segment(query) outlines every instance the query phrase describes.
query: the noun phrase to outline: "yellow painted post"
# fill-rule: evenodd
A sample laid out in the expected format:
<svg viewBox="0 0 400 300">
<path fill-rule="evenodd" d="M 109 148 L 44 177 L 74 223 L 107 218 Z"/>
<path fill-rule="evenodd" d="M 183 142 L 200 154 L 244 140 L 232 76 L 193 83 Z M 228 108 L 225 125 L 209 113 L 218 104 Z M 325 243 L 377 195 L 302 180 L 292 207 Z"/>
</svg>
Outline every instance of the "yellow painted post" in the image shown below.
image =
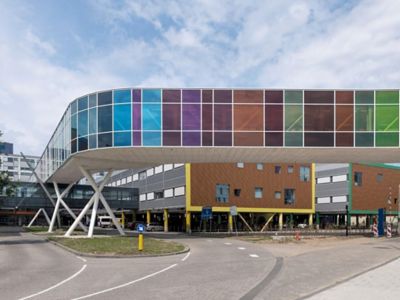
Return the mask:
<svg viewBox="0 0 400 300">
<path fill-rule="evenodd" d="M 168 210 L 166 209 L 164 209 L 164 232 L 168 232 Z"/>
<path fill-rule="evenodd" d="M 313 214 L 309 214 L 309 226 L 311 227 L 313 224 Z"/>
<path fill-rule="evenodd" d="M 125 228 L 125 215 L 123 211 L 122 210 L 121 217 L 121 222 L 122 228 Z"/>
<path fill-rule="evenodd" d="M 279 216 L 279 230 L 282 230 L 283 228 L 283 213 L 280 213 Z"/>
<path fill-rule="evenodd" d="M 187 233 L 191 233 L 191 213 L 192 212 L 188 211 L 186 213 L 186 231 Z"/>
<path fill-rule="evenodd" d="M 144 240 L 143 235 L 141 232 L 138 237 L 138 249 L 139 251 L 143 251 L 144 247 Z"/>
<path fill-rule="evenodd" d="M 149 224 L 150 224 L 151 219 L 151 215 L 149 210 L 147 211 L 146 212 L 146 223 Z"/>
<path fill-rule="evenodd" d="M 233 218 L 231 214 L 229 212 L 228 217 L 228 228 L 229 232 L 233 232 Z"/>
</svg>

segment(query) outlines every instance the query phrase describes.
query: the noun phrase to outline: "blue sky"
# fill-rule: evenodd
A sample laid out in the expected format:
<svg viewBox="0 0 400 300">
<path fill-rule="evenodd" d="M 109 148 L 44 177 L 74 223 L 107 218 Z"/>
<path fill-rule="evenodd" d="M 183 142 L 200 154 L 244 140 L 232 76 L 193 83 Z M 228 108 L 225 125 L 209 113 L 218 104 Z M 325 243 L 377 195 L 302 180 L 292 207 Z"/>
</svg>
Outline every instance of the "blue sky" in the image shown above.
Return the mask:
<svg viewBox="0 0 400 300">
<path fill-rule="evenodd" d="M 79 95 L 96 90 L 127 86 L 224 87 L 339 88 L 399 88 L 400 36 L 400 1 L 393 0 L 367 1 L 281 1 L 119 1 L 103 0 L 99 1 L 1 0 L 0 6 L 0 128 L 5 134 L 3 139 L 14 143 L 17 151 L 40 155 L 49 139 L 68 103 Z"/>
</svg>

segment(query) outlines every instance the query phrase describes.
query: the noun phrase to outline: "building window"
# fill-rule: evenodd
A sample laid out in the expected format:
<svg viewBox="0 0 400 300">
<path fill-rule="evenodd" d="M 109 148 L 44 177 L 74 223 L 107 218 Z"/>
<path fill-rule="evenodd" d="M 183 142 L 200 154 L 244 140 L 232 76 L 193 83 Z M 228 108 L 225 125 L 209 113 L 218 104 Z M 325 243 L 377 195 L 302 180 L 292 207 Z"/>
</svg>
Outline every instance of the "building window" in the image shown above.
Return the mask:
<svg viewBox="0 0 400 300">
<path fill-rule="evenodd" d="M 125 179 L 127 178 L 123 178 L 122 180 L 121 178 L 121 185 L 125 185 L 127 180 Z"/>
<path fill-rule="evenodd" d="M 130 183 L 132 182 L 132 176 L 128 176 L 127 179 L 128 180 L 125 182 Z"/>
<path fill-rule="evenodd" d="M 164 172 L 167 171 L 174 169 L 173 168 L 173 164 L 165 164 L 164 167 Z"/>
<path fill-rule="evenodd" d="M 141 172 L 139 174 L 139 180 L 145 180 L 147 178 L 146 173 L 145 171 Z"/>
<path fill-rule="evenodd" d="M 317 178 L 317 184 L 330 183 L 331 181 L 331 177 L 320 177 L 322 178 Z"/>
<path fill-rule="evenodd" d="M 257 163 L 256 167 L 258 171 L 259 170 L 263 170 L 263 164 L 261 163 Z"/>
<path fill-rule="evenodd" d="M 244 163 L 240 162 L 238 163 L 237 164 L 237 168 L 244 168 Z"/>
<path fill-rule="evenodd" d="M 119 186 L 121 185 L 121 180 L 117 180 L 117 181 L 116 185 Z"/>
<path fill-rule="evenodd" d="M 156 167 L 155 168 L 155 174 L 157 174 L 162 173 L 163 169 L 163 165 L 161 165 Z"/>
<path fill-rule="evenodd" d="M 164 194 L 163 191 L 158 191 L 160 192 L 155 192 L 155 199 L 157 199 L 164 198 Z"/>
<path fill-rule="evenodd" d="M 360 172 L 354 172 L 354 185 L 357 186 L 361 186 L 362 184 L 362 173 Z"/>
<path fill-rule="evenodd" d="M 168 189 L 164 191 L 164 198 L 169 198 L 173 197 L 173 189 Z"/>
<path fill-rule="evenodd" d="M 180 196 L 185 195 L 185 187 L 181 186 L 183 187 L 178 187 L 174 189 L 174 195 L 176 196 Z"/>
<path fill-rule="evenodd" d="M 263 196 L 263 188 L 259 187 L 255 187 L 255 198 L 258 199 L 262 198 Z"/>
<path fill-rule="evenodd" d="M 317 203 L 320 204 L 330 203 L 331 201 L 331 197 L 317 197 L 316 200 L 317 198 Z"/>
<path fill-rule="evenodd" d="M 154 175 L 154 169 L 152 168 L 150 169 L 148 169 L 147 172 L 147 177 L 149 177 L 153 175 Z"/>
<path fill-rule="evenodd" d="M 332 199 L 332 203 L 340 203 L 347 202 L 347 196 L 345 195 L 343 196 L 333 196 Z"/>
<path fill-rule="evenodd" d="M 275 191 L 274 195 L 275 199 L 281 199 L 281 191 Z"/>
<path fill-rule="evenodd" d="M 134 174 L 132 177 L 134 182 L 137 181 L 138 181 L 139 176 L 137 175 L 139 174 Z"/>
<path fill-rule="evenodd" d="M 234 195 L 237 197 L 239 197 L 241 193 L 241 189 L 234 189 Z"/>
<path fill-rule="evenodd" d="M 281 166 L 275 166 L 275 174 L 281 174 Z"/>
<path fill-rule="evenodd" d="M 229 185 L 227 184 L 216 184 L 216 201 L 218 202 L 227 203 L 229 200 Z"/>
<path fill-rule="evenodd" d="M 301 168 L 300 166 L 300 180 L 303 181 L 307 182 L 310 181 L 310 169 L 311 168 L 302 166 Z"/>
<path fill-rule="evenodd" d="M 340 175 L 332 176 L 332 182 L 342 182 L 347 181 L 347 176 L 345 173 L 344 175 Z"/>
<path fill-rule="evenodd" d="M 291 165 L 289 165 L 288 168 L 288 174 L 290 174 L 294 172 L 294 167 Z"/>
<path fill-rule="evenodd" d="M 178 168 L 183 166 L 185 164 L 174 164 L 174 168 Z"/>
<path fill-rule="evenodd" d="M 147 200 L 153 200 L 154 198 L 154 192 L 149 192 L 151 193 L 147 193 Z"/>
<path fill-rule="evenodd" d="M 284 202 L 286 204 L 290 204 L 288 205 L 294 204 L 295 200 L 295 189 L 285 189 L 284 192 L 284 197 L 285 195 Z"/>
<path fill-rule="evenodd" d="M 378 173 L 376 177 L 376 181 L 378 182 L 382 182 L 383 180 L 383 174 L 379 173 Z"/>
<path fill-rule="evenodd" d="M 145 201 L 146 199 L 146 194 L 140 194 L 139 200 L 141 201 Z"/>
</svg>

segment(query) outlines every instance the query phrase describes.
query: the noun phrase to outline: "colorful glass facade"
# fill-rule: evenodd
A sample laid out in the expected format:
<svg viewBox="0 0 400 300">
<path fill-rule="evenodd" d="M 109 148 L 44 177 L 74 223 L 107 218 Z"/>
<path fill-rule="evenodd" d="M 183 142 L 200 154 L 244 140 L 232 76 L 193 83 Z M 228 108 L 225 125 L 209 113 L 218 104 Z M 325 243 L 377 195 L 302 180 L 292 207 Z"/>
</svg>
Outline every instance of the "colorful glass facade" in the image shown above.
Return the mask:
<svg viewBox="0 0 400 300">
<path fill-rule="evenodd" d="M 72 154 L 93 149 L 112 147 L 284 147 L 399 147 L 399 90 L 324 90 L 204 89 L 160 89 L 154 88 L 138 89 L 134 88 L 98 92 L 81 97 L 70 104 L 63 116 L 41 159 L 39 170 L 45 179 L 60 166 Z"/>
</svg>

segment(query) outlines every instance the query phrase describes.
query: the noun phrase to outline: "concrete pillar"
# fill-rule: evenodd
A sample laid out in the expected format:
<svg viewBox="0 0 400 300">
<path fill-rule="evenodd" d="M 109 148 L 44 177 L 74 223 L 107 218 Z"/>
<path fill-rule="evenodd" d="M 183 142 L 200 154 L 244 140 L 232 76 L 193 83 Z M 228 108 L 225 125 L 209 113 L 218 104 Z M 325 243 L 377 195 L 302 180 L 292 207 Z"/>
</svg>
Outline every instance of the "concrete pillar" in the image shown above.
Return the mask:
<svg viewBox="0 0 400 300">
<path fill-rule="evenodd" d="M 163 220 L 164 218 L 164 232 L 168 232 L 168 210 L 166 209 L 164 209 Z"/>
<path fill-rule="evenodd" d="M 319 230 L 320 222 L 320 215 L 317 211 L 316 216 L 316 229 Z"/>
<path fill-rule="evenodd" d="M 229 232 L 233 232 L 233 218 L 231 214 L 229 212 L 228 217 L 228 230 Z"/>
<path fill-rule="evenodd" d="M 340 220 L 340 215 L 337 215 L 337 219 L 336 224 L 338 227 L 340 223 L 339 224 Z"/>
<path fill-rule="evenodd" d="M 282 230 L 283 228 L 283 213 L 280 213 L 279 216 L 279 230 Z"/>
<path fill-rule="evenodd" d="M 191 213 L 192 212 L 188 211 L 186 213 L 186 231 L 187 233 L 191 233 Z"/>
<path fill-rule="evenodd" d="M 149 224 L 150 224 L 151 220 L 151 214 L 149 210 L 147 210 L 146 213 L 146 223 Z"/>
<path fill-rule="evenodd" d="M 313 214 L 309 214 L 309 226 L 311 227 L 313 224 Z"/>
</svg>

